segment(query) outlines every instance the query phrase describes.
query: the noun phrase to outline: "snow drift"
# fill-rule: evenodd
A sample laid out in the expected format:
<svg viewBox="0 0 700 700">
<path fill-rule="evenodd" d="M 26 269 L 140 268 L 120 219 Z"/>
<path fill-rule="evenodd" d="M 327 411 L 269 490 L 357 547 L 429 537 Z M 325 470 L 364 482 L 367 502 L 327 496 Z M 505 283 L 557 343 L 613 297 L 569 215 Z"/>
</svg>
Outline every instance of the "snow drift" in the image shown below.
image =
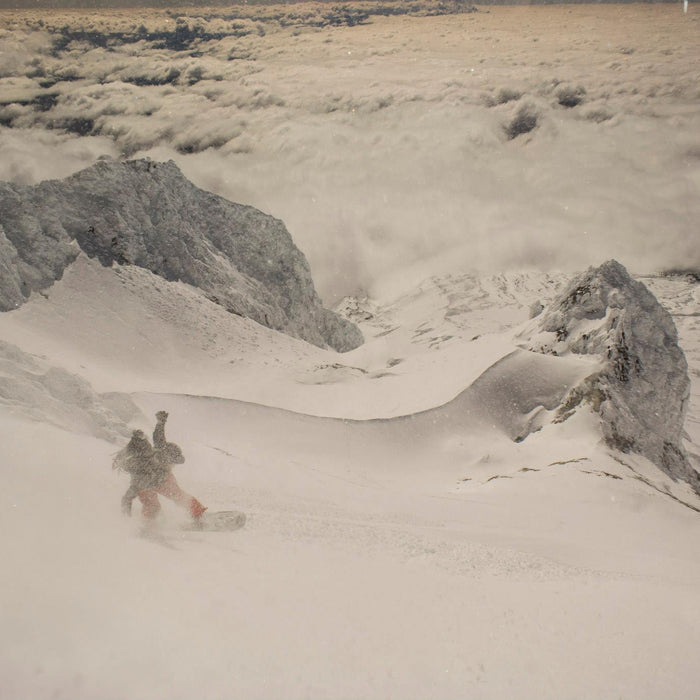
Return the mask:
<svg viewBox="0 0 700 700">
<path fill-rule="evenodd" d="M 251 318 L 261 324 L 318 345 L 344 352 L 357 346 L 363 341 L 357 327 L 323 307 L 315 290 L 308 263 L 282 222 L 251 207 L 237 204 L 194 187 L 172 162 L 104 160 L 64 180 L 44 182 L 32 187 L 0 182 L 0 309 L 7 310 L 20 306 L 32 292 L 44 289 L 59 279 L 81 250 L 108 266 L 114 263 L 136 265 L 150 270 L 168 280 L 180 280 L 200 289 L 209 298 L 233 313 Z"/>
<path fill-rule="evenodd" d="M 98 394 L 87 380 L 62 368 L 51 365 L 43 359 L 25 352 L 15 345 L 0 340 L 0 405 L 15 416 L 27 417 L 37 422 L 50 424 L 71 432 L 91 436 L 112 442 L 129 434 L 128 424 L 140 415 L 140 411 L 127 395 L 113 392 Z"/>
</svg>

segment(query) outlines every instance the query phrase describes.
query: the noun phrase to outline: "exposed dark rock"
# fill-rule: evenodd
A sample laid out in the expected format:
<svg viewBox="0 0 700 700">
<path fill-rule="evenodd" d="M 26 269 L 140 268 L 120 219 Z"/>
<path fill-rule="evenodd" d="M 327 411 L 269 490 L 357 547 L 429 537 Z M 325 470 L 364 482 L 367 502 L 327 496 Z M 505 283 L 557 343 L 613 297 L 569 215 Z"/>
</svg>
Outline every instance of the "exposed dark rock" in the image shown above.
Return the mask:
<svg viewBox="0 0 700 700">
<path fill-rule="evenodd" d="M 307 260 L 294 244 L 282 222 L 252 207 L 236 204 L 196 187 L 185 178 L 173 162 L 103 160 L 63 181 L 47 181 L 31 187 L 0 182 L 0 310 L 12 310 L 26 301 L 32 291 L 40 291 L 59 279 L 81 250 L 104 265 L 131 264 L 146 268 L 166 279 L 187 282 L 230 311 L 320 346 L 346 351 L 362 343 L 362 335 L 354 325 L 323 307 L 315 291 Z"/>
<path fill-rule="evenodd" d="M 670 315 L 642 282 L 633 280 L 623 266 L 613 260 L 576 277 L 524 334 L 527 349 L 563 357 L 569 353 L 593 355 L 600 357 L 600 367 L 570 391 L 558 410 L 558 420 L 566 420 L 583 402 L 599 414 L 604 437 L 610 447 L 623 452 L 634 452 L 647 457 L 674 479 L 683 479 L 700 493 L 700 478 L 689 462 L 682 443 L 685 416 L 690 384 L 686 359 L 678 343 L 677 331 Z"/>
</svg>

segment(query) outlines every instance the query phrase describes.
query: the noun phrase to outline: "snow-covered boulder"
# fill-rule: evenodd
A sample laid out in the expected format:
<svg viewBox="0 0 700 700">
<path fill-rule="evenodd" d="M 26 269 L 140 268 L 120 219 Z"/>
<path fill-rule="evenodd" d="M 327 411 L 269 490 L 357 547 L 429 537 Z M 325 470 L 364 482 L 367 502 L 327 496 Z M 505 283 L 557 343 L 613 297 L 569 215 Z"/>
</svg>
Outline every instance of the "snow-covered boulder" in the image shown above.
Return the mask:
<svg viewBox="0 0 700 700">
<path fill-rule="evenodd" d="M 41 358 L 25 352 L 16 346 L 0 340 L 0 406 L 15 415 L 55 425 L 63 429 L 115 442 L 128 436 L 131 432 L 127 423 L 141 416 L 141 412 L 128 395 L 119 393 L 96 393 L 89 382 L 77 375 L 50 364 Z"/>
<path fill-rule="evenodd" d="M 679 346 L 676 328 L 671 317 L 644 284 L 631 278 L 626 269 L 616 261 L 610 261 L 577 276 L 519 336 L 522 347 L 533 351 L 557 356 L 576 355 L 593 355 L 600 358 L 601 367 L 570 390 L 559 408 L 556 420 L 564 421 L 584 402 L 600 415 L 603 434 L 607 445 L 623 452 L 635 452 L 648 458 L 673 478 L 687 481 L 700 493 L 700 479 L 688 460 L 682 443 L 690 383 L 685 355 Z"/>
<path fill-rule="evenodd" d="M 76 258 L 81 249 L 105 265 L 130 264 L 146 268 L 168 280 L 187 282 L 229 311 L 322 347 L 327 346 L 343 352 L 361 345 L 363 338 L 356 326 L 323 307 L 313 285 L 309 265 L 282 222 L 254 208 L 231 202 L 198 188 L 188 181 L 173 162 L 103 160 L 61 181 L 46 181 L 32 187 L 0 182 L 0 311 L 18 308 L 32 293 L 50 286 Z"/>
</svg>

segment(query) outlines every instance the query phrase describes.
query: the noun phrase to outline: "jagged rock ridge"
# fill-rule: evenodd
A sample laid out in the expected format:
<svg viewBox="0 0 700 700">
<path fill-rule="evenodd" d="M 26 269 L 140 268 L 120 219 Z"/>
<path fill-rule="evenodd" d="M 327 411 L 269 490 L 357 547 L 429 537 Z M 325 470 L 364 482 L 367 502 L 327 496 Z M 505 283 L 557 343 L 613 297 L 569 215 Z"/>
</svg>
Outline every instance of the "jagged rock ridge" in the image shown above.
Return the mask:
<svg viewBox="0 0 700 700">
<path fill-rule="evenodd" d="M 519 337 L 527 349 L 552 355 L 583 354 L 598 356 L 601 360 L 600 369 L 589 376 L 569 392 L 559 408 L 557 420 L 563 421 L 584 402 L 600 415 L 604 438 L 608 445 L 623 452 L 634 452 L 647 457 L 674 479 L 685 480 L 700 494 L 700 478 L 689 462 L 683 446 L 684 422 L 690 387 L 687 361 L 678 343 L 677 331 L 671 317 L 644 284 L 631 278 L 626 269 L 616 261 L 609 261 L 576 277 L 528 327 Z"/>
<path fill-rule="evenodd" d="M 323 307 L 313 285 L 309 265 L 282 222 L 250 206 L 236 204 L 198 188 L 188 181 L 173 162 L 159 163 L 148 160 L 126 161 L 104 160 L 61 181 L 47 181 L 30 187 L 0 182 L 0 311 L 18 308 L 32 292 L 44 289 L 57 280 L 82 250 L 105 265 L 131 264 L 146 268 L 168 280 L 179 280 L 192 285 L 229 311 L 323 347 L 345 352 L 362 344 L 362 336 L 356 326 Z"/>
</svg>

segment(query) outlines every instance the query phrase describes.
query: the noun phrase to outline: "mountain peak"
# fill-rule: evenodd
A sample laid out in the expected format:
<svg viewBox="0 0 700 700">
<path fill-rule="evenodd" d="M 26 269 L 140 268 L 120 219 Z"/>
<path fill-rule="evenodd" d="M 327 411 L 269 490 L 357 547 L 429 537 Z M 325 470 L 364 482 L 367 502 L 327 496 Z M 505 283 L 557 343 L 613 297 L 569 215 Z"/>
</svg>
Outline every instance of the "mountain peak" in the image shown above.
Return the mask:
<svg viewBox="0 0 700 700">
<path fill-rule="evenodd" d="M 126 161 L 104 159 L 64 180 L 43 182 L 30 188 L 0 182 L 0 266 L 4 281 L 0 285 L 0 310 L 10 310 L 22 304 L 32 292 L 49 287 L 75 259 L 80 250 L 105 265 L 130 264 L 143 267 L 168 280 L 188 283 L 230 312 L 253 319 L 263 325 L 323 347 L 344 351 L 357 347 L 363 340 L 357 327 L 323 307 L 313 285 L 309 265 L 282 222 L 250 206 L 235 203 L 195 187 L 172 161 L 163 163 L 145 159 Z"/>
<path fill-rule="evenodd" d="M 70 176 L 78 179 L 91 177 L 91 173 L 96 172 L 103 176 L 113 173 L 123 176 L 127 173 L 140 174 L 147 174 L 154 178 L 161 180 L 171 178 L 178 178 L 189 183 L 179 167 L 172 159 L 167 161 L 157 161 L 147 157 L 129 160 L 121 160 L 108 156 L 102 156 L 92 165 Z"/>
</svg>

